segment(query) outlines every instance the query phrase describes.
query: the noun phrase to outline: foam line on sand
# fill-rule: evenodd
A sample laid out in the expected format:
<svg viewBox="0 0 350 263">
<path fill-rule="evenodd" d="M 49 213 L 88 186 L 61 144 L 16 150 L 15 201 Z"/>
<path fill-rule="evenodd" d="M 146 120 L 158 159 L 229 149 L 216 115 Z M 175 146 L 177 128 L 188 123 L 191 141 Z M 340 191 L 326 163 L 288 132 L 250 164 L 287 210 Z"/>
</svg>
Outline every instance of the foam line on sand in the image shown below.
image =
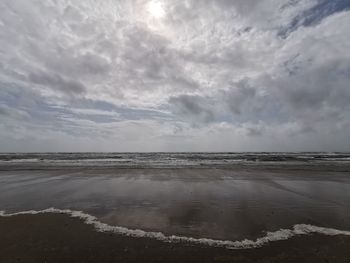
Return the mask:
<svg viewBox="0 0 350 263">
<path fill-rule="evenodd" d="M 7 213 L 4 211 L 0 211 L 0 217 L 9 217 L 19 215 L 34 215 L 47 213 L 62 214 L 68 214 L 70 217 L 82 219 L 86 224 L 93 225 L 96 230 L 100 232 L 110 232 L 123 235 L 125 236 L 150 238 L 166 242 L 185 242 L 194 244 L 225 248 L 230 249 L 247 249 L 260 247 L 270 242 L 277 241 L 286 240 L 292 237 L 301 235 L 318 234 L 333 236 L 342 235 L 350 236 L 350 231 L 341 230 L 330 228 L 321 227 L 305 224 L 299 224 L 295 225 L 290 229 L 282 229 L 272 232 L 267 232 L 265 236 L 252 240 L 247 239 L 239 241 L 219 240 L 204 238 L 197 238 L 173 235 L 168 236 L 160 232 L 149 232 L 137 229 L 130 229 L 118 226 L 113 226 L 100 222 L 96 217 L 80 211 L 76 211 L 65 209 L 48 208 L 43 210 L 33 210 L 14 213 Z"/>
</svg>

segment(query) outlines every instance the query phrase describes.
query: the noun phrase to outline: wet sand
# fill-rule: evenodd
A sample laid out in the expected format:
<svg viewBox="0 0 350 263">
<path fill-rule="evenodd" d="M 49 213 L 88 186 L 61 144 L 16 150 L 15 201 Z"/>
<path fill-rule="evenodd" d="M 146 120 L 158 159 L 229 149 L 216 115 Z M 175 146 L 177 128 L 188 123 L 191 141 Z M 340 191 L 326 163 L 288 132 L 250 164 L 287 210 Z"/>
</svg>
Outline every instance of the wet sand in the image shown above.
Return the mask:
<svg viewBox="0 0 350 263">
<path fill-rule="evenodd" d="M 36 263 L 45 262 L 49 263 L 62 262 L 243 262 L 282 262 L 286 263 L 301 262 L 315 263 L 330 262 L 348 263 L 350 259 L 350 237 L 342 236 L 329 236 L 315 235 L 295 237 L 285 241 L 272 242 L 262 248 L 239 250 L 233 250 L 209 247 L 183 243 L 166 243 L 146 238 L 133 238 L 113 234 L 97 232 L 91 225 L 84 224 L 82 220 L 61 214 L 43 214 L 39 215 L 20 215 L 9 217 L 0 217 L 0 262 L 4 263 L 17 262 Z"/>
<path fill-rule="evenodd" d="M 290 229 L 297 224 L 306 224 L 338 230 L 350 230 L 350 168 L 348 164 L 293 165 L 279 165 L 240 165 L 231 167 L 158 169 L 107 167 L 80 167 L 13 165 L 0 166 L 0 209 L 10 213 L 31 210 L 43 210 L 51 207 L 80 211 L 95 216 L 100 222 L 115 226 L 159 232 L 169 235 L 237 241 L 247 239 L 254 240 L 265 235 L 267 231 L 277 231 L 281 229 Z M 39 215 L 19 215 L 8 217 L 0 217 L 0 262 L 166 262 L 350 262 L 350 237 L 321 235 L 297 236 L 284 241 L 275 241 L 256 249 L 233 250 L 186 243 L 168 243 L 146 238 L 132 238 L 109 233 L 97 232 L 92 225 L 88 225 L 78 218 L 72 218 L 65 214 L 41 214 Z"/>
<path fill-rule="evenodd" d="M 70 169 L 6 171 L 0 171 L 0 209 L 9 213 L 30 210 L 43 210 L 51 207 L 81 211 L 95 216 L 101 221 L 110 225 L 159 232 L 169 235 L 179 235 L 198 238 L 211 238 L 223 240 L 232 240 L 253 239 L 263 236 L 265 231 L 276 231 L 282 228 L 290 228 L 296 224 L 306 224 L 343 230 L 350 230 L 350 180 L 347 173 L 330 171 L 312 171 L 283 169 L 263 170 L 259 168 L 252 169 L 105 169 Z"/>
</svg>

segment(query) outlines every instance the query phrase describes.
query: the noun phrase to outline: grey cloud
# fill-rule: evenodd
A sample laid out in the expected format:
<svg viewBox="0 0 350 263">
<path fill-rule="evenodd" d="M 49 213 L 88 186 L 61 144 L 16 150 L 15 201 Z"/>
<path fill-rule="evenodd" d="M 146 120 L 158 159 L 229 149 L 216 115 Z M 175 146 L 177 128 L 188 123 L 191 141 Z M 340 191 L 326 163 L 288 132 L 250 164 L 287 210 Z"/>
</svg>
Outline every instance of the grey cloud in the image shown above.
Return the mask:
<svg viewBox="0 0 350 263">
<path fill-rule="evenodd" d="M 176 113 L 178 113 L 185 118 L 191 119 L 195 121 L 197 120 L 201 121 L 208 122 L 214 121 L 215 117 L 214 112 L 210 109 L 211 105 L 208 99 L 202 97 L 191 95 L 183 95 L 179 96 L 170 98 L 169 103 L 173 106 Z"/>
<path fill-rule="evenodd" d="M 340 149 L 344 149 L 338 138 L 347 138 L 350 122 L 349 29 L 350 15 L 346 1 L 291 0 L 240 0 L 236 1 L 222 0 L 187 1 L 163 0 L 166 16 L 160 19 L 151 16 L 147 10 L 147 1 L 121 1 L 107 0 L 100 3 L 68 0 L 57 1 L 5 0 L 0 5 L 0 106 L 0 113 L 5 122 L 0 123 L 1 144 L 11 140 L 18 150 L 27 138 L 35 138 L 39 145 L 44 139 L 52 145 L 63 145 L 62 141 L 67 140 L 72 148 L 78 136 L 77 150 L 85 148 L 84 143 L 97 140 L 107 149 L 111 149 L 113 141 L 123 142 L 123 149 L 137 149 L 138 145 L 143 149 L 164 150 L 165 145 L 182 149 L 197 150 L 205 144 L 204 149 L 228 149 L 267 149 L 275 139 L 285 143 L 287 150 L 296 148 L 328 149 L 332 142 Z M 319 146 L 324 140 L 329 142 Z M 26 144 L 31 149 L 36 146 Z"/>
<path fill-rule="evenodd" d="M 12 119 L 20 119 L 29 118 L 30 116 L 28 113 L 22 110 L 13 108 L 6 105 L 1 105 L 0 103 L 0 115 L 5 116 L 3 117 L 8 117 Z"/>
<path fill-rule="evenodd" d="M 260 129 L 255 128 L 251 127 L 252 128 L 248 128 L 248 132 L 247 135 L 250 136 L 261 136 L 263 133 L 264 132 Z"/>
<path fill-rule="evenodd" d="M 72 56 L 73 55 L 66 54 L 72 52 L 69 50 L 63 53 L 59 52 L 57 55 L 60 57 L 55 60 L 51 61 L 46 61 L 46 65 L 50 68 L 69 75 L 73 74 L 77 76 L 87 76 L 85 75 L 91 76 L 101 74 L 106 74 L 111 70 L 111 66 L 108 61 L 104 58 L 95 54 L 90 53 Z"/>
<path fill-rule="evenodd" d="M 281 96 L 280 98 L 285 102 L 285 106 L 289 109 L 289 115 L 293 118 L 298 120 L 309 127 L 316 127 L 319 125 L 327 123 L 329 127 L 336 127 L 336 123 L 348 118 L 350 107 L 346 101 L 350 100 L 349 82 L 350 80 L 349 76 L 346 77 L 339 74 L 339 62 L 338 62 L 325 65 L 321 67 L 306 71 L 299 75 L 294 76 L 278 84 L 284 86 L 276 96 Z"/>
<path fill-rule="evenodd" d="M 256 89 L 250 86 L 247 82 L 248 81 L 241 81 L 227 91 L 224 91 L 224 98 L 228 104 L 230 110 L 235 114 L 240 114 L 245 110 L 242 108 L 253 108 L 257 105 L 251 102 L 253 102 L 256 95 Z"/>
<path fill-rule="evenodd" d="M 141 27 L 131 27 L 124 37 L 124 49 L 121 55 L 121 66 L 125 73 L 125 77 L 134 82 L 139 83 L 138 87 L 142 88 L 146 87 L 150 89 L 159 88 L 159 85 L 164 86 L 170 85 L 172 88 L 181 90 L 194 89 L 199 85 L 184 71 L 182 63 L 186 63 L 180 60 L 176 50 L 169 47 L 170 45 L 167 39 L 151 32 Z"/>
<path fill-rule="evenodd" d="M 59 75 L 53 73 L 51 74 L 47 72 L 41 72 L 37 73 L 30 73 L 28 77 L 28 80 L 32 83 L 47 87 L 48 88 L 54 88 L 55 91 L 63 92 L 64 94 L 73 95 L 80 95 L 85 93 L 86 89 L 86 87 L 81 83 L 77 81 L 73 80 L 66 79 Z"/>
</svg>

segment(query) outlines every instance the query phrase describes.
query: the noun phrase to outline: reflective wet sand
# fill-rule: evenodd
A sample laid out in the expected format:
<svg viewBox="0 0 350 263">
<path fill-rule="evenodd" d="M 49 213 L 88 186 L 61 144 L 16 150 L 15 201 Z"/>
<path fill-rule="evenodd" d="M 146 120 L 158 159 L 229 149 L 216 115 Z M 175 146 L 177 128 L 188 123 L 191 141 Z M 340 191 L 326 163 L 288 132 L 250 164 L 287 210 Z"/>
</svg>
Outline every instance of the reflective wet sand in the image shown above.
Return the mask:
<svg viewBox="0 0 350 263">
<path fill-rule="evenodd" d="M 273 231 L 283 228 L 289 228 L 295 224 L 305 223 L 314 225 L 346 230 L 350 230 L 350 176 L 346 171 L 333 171 L 318 169 L 316 172 L 281 168 L 272 170 L 254 167 L 247 169 L 101 169 L 90 170 L 86 169 L 52 169 L 9 171 L 0 171 L 0 209 L 12 212 L 34 209 L 39 210 L 51 207 L 65 209 L 80 210 L 96 216 L 103 222 L 114 225 L 179 235 L 220 239 L 238 240 L 262 236 L 267 231 Z"/>
</svg>

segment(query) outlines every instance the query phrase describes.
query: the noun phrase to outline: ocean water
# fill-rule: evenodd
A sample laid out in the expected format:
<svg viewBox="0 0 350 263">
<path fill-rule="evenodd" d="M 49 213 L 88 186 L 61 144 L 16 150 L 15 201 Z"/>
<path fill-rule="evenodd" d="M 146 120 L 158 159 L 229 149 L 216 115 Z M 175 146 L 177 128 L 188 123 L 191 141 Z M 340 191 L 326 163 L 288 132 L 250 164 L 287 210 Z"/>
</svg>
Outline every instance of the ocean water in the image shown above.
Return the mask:
<svg viewBox="0 0 350 263">
<path fill-rule="evenodd" d="M 249 165 L 261 165 L 268 164 L 272 165 L 285 164 L 298 164 L 309 165 L 345 163 L 350 163 L 350 153 L 329 153 L 319 152 L 301 153 L 297 152 L 293 153 L 266 153 L 263 152 L 259 153 L 10 153 L 0 153 L 0 165 L 6 165 L 13 166 L 13 164 L 20 165 L 21 163 L 48 166 L 100 166 L 131 167 L 153 167 L 157 168 L 176 167 L 214 167 L 227 166 L 240 164 Z"/>
<path fill-rule="evenodd" d="M 262 244 L 266 241 L 287 238 L 299 233 L 347 233 L 350 229 L 350 154 L 342 153 L 149 153 L 55 153 L 51 154 L 36 153 L 32 154 L 0 154 L 0 209 L 3 214 L 32 210 L 59 211 L 73 215 L 79 215 L 97 227 L 115 232 L 138 233 L 142 236 L 151 236 L 168 241 L 170 236 L 190 238 L 192 240 L 216 240 L 213 244 L 225 244 L 224 240 L 232 242 L 248 239 L 247 245 Z M 53 207 L 57 210 L 44 210 Z M 238 246 L 243 243 L 234 243 Z"/>
</svg>

